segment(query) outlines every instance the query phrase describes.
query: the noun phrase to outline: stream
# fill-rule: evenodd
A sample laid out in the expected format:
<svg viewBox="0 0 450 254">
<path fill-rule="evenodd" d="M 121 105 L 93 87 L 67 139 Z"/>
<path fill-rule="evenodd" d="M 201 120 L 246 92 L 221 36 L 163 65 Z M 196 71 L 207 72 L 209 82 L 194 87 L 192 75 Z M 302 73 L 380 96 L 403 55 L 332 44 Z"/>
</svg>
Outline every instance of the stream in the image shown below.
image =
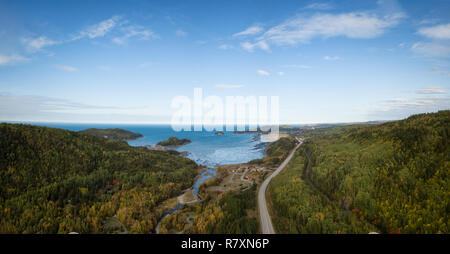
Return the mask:
<svg viewBox="0 0 450 254">
<path fill-rule="evenodd" d="M 199 187 L 200 187 L 202 183 L 211 178 L 216 176 L 216 170 L 213 168 L 207 168 L 206 170 L 202 171 L 198 178 L 195 182 L 193 186 L 193 195 L 197 197 L 197 200 L 186 203 L 182 203 L 180 202 L 171 210 L 160 218 L 157 223 L 156 231 L 157 235 L 159 232 L 159 228 L 160 224 L 163 219 L 179 210 L 180 208 L 186 204 L 190 204 L 195 203 L 201 201 L 201 200 L 198 194 Z"/>
</svg>

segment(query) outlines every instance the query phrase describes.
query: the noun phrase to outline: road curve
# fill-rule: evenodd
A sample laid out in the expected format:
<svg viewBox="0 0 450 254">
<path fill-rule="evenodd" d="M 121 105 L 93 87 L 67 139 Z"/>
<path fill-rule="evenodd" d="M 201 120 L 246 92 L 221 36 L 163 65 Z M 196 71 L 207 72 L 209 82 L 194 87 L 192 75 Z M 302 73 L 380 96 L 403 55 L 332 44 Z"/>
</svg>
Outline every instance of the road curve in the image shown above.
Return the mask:
<svg viewBox="0 0 450 254">
<path fill-rule="evenodd" d="M 261 185 L 258 192 L 258 203 L 260 219 L 261 227 L 263 234 L 275 234 L 274 230 L 268 209 L 266 199 L 266 193 L 267 187 L 272 178 L 279 174 L 286 166 L 293 157 L 295 152 L 302 143 L 303 139 L 297 139 L 300 143 L 292 150 L 288 156 L 278 168 L 267 178 L 265 180 Z"/>
</svg>

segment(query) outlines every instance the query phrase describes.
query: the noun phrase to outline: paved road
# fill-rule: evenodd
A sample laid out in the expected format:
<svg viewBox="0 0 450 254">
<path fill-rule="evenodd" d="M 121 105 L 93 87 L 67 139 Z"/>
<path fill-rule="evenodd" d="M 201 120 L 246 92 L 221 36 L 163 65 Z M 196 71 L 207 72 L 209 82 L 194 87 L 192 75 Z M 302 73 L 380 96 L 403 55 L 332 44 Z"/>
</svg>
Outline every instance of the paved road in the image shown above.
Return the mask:
<svg viewBox="0 0 450 254">
<path fill-rule="evenodd" d="M 268 185 L 272 178 L 279 174 L 285 167 L 293 157 L 295 152 L 302 143 L 303 139 L 297 139 L 300 143 L 293 149 L 285 160 L 262 184 L 259 190 L 258 195 L 258 201 L 260 220 L 263 235 L 264 234 L 275 234 L 269 212 L 268 211 L 266 199 L 266 190 Z"/>
</svg>

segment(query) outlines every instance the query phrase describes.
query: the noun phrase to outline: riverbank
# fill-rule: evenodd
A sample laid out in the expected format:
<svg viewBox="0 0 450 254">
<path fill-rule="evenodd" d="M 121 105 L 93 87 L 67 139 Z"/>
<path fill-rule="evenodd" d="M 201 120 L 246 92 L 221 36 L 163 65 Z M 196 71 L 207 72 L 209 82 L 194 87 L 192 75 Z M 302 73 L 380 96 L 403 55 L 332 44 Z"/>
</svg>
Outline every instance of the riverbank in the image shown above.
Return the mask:
<svg viewBox="0 0 450 254">
<path fill-rule="evenodd" d="M 185 191 L 180 195 L 176 199 L 177 203 L 170 211 L 166 213 L 159 219 L 156 227 L 155 228 L 155 234 L 159 234 L 161 226 L 162 221 L 167 217 L 173 214 L 179 210 L 182 206 L 193 204 L 202 201 L 198 193 L 200 187 L 209 179 L 217 176 L 215 168 L 206 168 L 197 176 L 193 186 Z"/>
</svg>

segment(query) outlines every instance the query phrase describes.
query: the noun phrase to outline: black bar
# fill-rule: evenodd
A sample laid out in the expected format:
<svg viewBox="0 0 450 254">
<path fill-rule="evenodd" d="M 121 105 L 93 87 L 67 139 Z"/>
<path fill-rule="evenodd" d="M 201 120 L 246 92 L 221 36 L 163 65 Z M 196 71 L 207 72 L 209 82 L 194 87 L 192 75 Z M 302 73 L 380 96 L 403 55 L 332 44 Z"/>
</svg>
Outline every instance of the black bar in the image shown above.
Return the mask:
<svg viewBox="0 0 450 254">
<path fill-rule="evenodd" d="M 278 254 L 285 253 L 276 251 L 288 248 L 296 251 L 292 253 L 319 253 L 328 250 L 365 253 L 367 251 L 376 251 L 380 253 L 385 253 L 393 251 L 399 251 L 404 254 L 406 250 L 416 251 L 425 247 L 430 254 L 433 249 L 441 248 L 440 253 L 447 248 L 450 239 L 449 235 L 385 235 L 379 234 L 377 235 L 0 235 L 1 248 L 11 247 L 16 250 L 25 247 L 33 246 L 33 249 L 49 251 L 54 250 L 59 252 L 68 250 L 83 253 L 87 251 L 101 251 L 98 253 L 109 253 L 107 251 L 127 253 L 183 253 L 187 252 L 204 253 L 235 253 L 236 251 L 248 253 L 255 252 L 266 252 Z M 211 249 L 211 244 L 214 240 L 214 245 Z M 311 252 L 311 248 L 316 251 Z"/>
</svg>

